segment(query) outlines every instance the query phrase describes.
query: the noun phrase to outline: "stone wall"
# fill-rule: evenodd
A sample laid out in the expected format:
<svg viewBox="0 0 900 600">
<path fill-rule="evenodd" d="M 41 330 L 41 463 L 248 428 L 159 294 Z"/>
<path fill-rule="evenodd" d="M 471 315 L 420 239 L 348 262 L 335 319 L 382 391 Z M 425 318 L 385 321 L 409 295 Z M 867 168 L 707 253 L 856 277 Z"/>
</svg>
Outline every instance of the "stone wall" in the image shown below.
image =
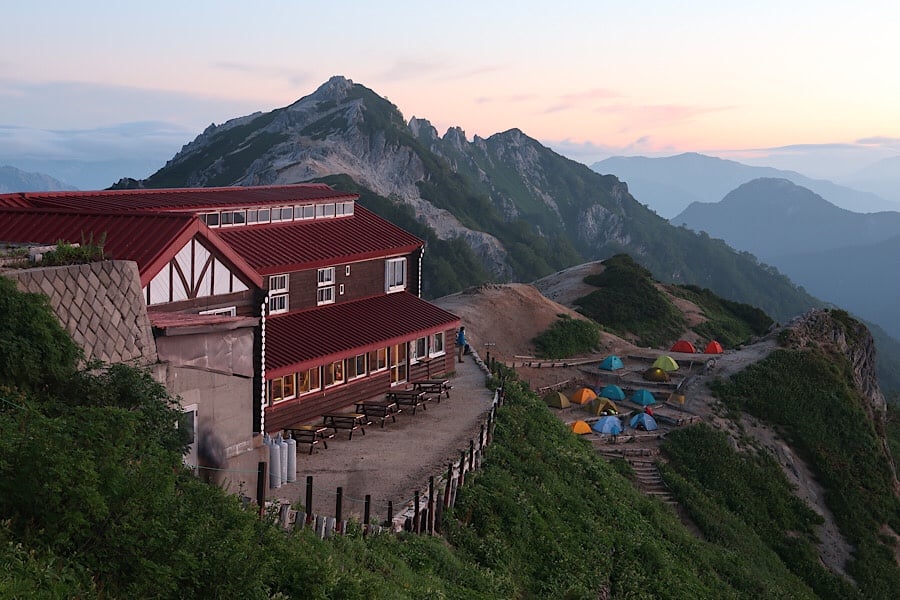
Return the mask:
<svg viewBox="0 0 900 600">
<path fill-rule="evenodd" d="M 129 261 L 104 261 L 80 265 L 53 267 L 41 267 L 23 270 L 8 270 L 2 274 L 17 281 L 19 290 L 47 295 L 51 307 L 66 330 L 83 350 L 87 359 L 98 359 L 107 363 L 132 363 L 146 366 L 157 362 L 157 351 L 142 295 L 139 275 L 136 263 Z"/>
</svg>

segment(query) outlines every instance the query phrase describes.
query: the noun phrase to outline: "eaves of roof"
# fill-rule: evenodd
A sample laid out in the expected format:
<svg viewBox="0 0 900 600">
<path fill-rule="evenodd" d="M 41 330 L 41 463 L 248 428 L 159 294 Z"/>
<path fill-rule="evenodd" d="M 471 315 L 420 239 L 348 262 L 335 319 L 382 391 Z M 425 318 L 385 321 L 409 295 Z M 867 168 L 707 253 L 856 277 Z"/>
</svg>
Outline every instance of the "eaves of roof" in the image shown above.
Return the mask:
<svg viewBox="0 0 900 600">
<path fill-rule="evenodd" d="M 275 224 L 263 226 L 225 228 L 214 230 L 262 275 L 290 272 L 364 260 L 407 254 L 423 246 L 424 241 L 357 204 L 354 215 L 345 217 Z"/>
<path fill-rule="evenodd" d="M 304 370 L 311 367 L 458 327 L 461 322 L 460 318 L 408 292 L 399 292 L 268 317 L 265 326 L 265 343 L 266 377 L 269 378 Z"/>
<path fill-rule="evenodd" d="M 337 191 L 324 184 L 294 184 L 288 185 L 240 187 L 144 189 L 86 191 L 26 192 L 0 195 L 0 206 L 28 206 L 40 208 L 70 209 L 109 212 L 144 210 L 156 211 L 195 212 L 217 208 L 292 204 L 317 201 L 356 200 L 357 194 Z"/>
</svg>

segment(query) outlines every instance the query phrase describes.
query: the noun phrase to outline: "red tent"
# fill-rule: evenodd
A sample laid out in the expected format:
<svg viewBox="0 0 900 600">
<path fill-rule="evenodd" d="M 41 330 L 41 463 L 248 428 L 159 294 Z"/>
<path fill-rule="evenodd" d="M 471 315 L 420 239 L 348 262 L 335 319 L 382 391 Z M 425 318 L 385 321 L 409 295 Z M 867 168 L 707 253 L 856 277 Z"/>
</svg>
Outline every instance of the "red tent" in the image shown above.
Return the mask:
<svg viewBox="0 0 900 600">
<path fill-rule="evenodd" d="M 705 348 L 704 353 L 709 354 L 716 354 L 723 353 L 723 348 L 719 342 L 715 340 L 711 340 Z"/>
<path fill-rule="evenodd" d="M 670 351 L 675 352 L 690 353 L 694 353 L 697 351 L 694 345 L 690 342 L 686 340 L 679 340 L 671 347 Z"/>
</svg>

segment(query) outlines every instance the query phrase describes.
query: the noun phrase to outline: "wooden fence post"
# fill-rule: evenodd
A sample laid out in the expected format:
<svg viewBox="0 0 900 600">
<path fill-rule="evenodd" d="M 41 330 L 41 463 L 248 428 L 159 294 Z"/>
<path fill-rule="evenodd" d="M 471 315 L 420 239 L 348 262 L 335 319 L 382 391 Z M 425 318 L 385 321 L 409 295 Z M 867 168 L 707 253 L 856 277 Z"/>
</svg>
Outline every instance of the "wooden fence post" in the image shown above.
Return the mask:
<svg viewBox="0 0 900 600">
<path fill-rule="evenodd" d="M 387 526 L 393 531 L 393 501 L 388 501 L 387 516 Z"/>
<path fill-rule="evenodd" d="M 470 439 L 469 446 L 469 469 L 470 471 L 474 470 L 474 440 Z"/>
<path fill-rule="evenodd" d="M 414 511 L 412 527 L 414 533 L 419 533 L 420 521 L 420 517 L 419 513 L 420 505 L 419 491 L 417 489 L 414 494 Z"/>
<path fill-rule="evenodd" d="M 259 513 L 260 517 L 264 516 L 265 511 L 266 493 L 266 487 L 267 475 L 266 471 L 267 463 L 262 461 L 258 463 L 257 480 L 257 501 L 259 508 Z"/>
<path fill-rule="evenodd" d="M 443 503 L 445 508 L 450 508 L 450 498 L 451 484 L 453 472 L 453 467 L 452 463 L 448 463 L 448 469 L 445 488 L 444 499 Z"/>
<path fill-rule="evenodd" d="M 343 495 L 342 487 L 337 487 L 336 500 L 335 511 L 336 515 L 335 520 L 336 520 L 336 524 L 335 528 L 338 533 L 343 533 L 342 528 L 342 493 Z"/>
<path fill-rule="evenodd" d="M 306 519 L 305 517 L 306 524 L 312 524 L 313 520 L 312 502 L 313 494 L 313 476 L 309 475 L 306 480 Z"/>
<path fill-rule="evenodd" d="M 434 496 L 434 476 L 429 476 L 429 488 L 428 509 L 427 531 L 430 535 L 434 535 L 434 509 L 435 505 Z"/>
<path fill-rule="evenodd" d="M 368 493 L 365 497 L 364 511 L 363 530 L 363 536 L 366 536 L 368 532 L 370 520 L 370 515 L 371 495 Z"/>
<path fill-rule="evenodd" d="M 460 459 L 459 468 L 458 483 L 457 488 L 459 489 L 463 487 L 465 478 L 464 474 L 465 468 L 465 452 L 464 450 L 460 452 Z"/>
</svg>

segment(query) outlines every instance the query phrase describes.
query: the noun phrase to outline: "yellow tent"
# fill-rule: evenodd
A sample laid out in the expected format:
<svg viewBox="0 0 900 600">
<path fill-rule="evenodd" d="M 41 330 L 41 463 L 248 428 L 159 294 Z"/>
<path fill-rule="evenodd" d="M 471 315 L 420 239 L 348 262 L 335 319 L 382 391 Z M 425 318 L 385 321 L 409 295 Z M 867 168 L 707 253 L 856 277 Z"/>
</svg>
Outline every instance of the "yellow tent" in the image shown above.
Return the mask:
<svg viewBox="0 0 900 600">
<path fill-rule="evenodd" d="M 659 382 L 668 382 L 670 379 L 669 375 L 662 368 L 658 367 L 651 367 L 643 373 L 643 377 L 645 380 Z"/>
<path fill-rule="evenodd" d="M 655 361 L 652 366 L 657 367 L 663 370 L 668 372 L 677 370 L 679 366 L 676 361 L 667 355 L 660 355 Z"/>
<path fill-rule="evenodd" d="M 597 397 L 596 393 L 589 388 L 583 387 L 578 390 L 571 396 L 570 401 L 575 404 L 583 405 L 588 403 Z"/>
<path fill-rule="evenodd" d="M 595 415 L 607 414 L 614 415 L 619 413 L 618 408 L 612 400 L 601 396 L 593 400 L 590 407 L 591 413 Z"/>
<path fill-rule="evenodd" d="M 668 396 L 667 402 L 676 403 L 682 405 L 684 404 L 686 399 L 685 395 L 677 393 L 673 393 Z"/>
<path fill-rule="evenodd" d="M 579 420 L 574 422 L 571 426 L 573 433 L 581 435 L 591 433 L 591 428 L 584 420 Z"/>
</svg>

